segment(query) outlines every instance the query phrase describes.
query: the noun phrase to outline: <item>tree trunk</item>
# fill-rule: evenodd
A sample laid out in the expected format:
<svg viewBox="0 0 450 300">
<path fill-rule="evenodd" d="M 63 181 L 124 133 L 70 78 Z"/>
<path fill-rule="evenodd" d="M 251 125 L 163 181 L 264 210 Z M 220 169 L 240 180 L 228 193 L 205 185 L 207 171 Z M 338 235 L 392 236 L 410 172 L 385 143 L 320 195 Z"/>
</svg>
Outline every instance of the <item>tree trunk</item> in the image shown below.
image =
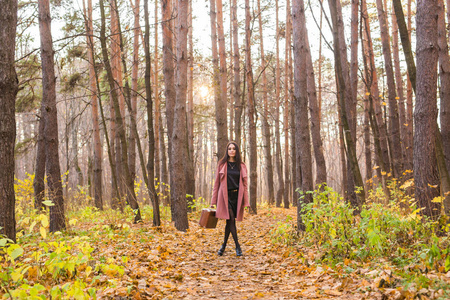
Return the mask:
<svg viewBox="0 0 450 300">
<path fill-rule="evenodd" d="M 86 40 L 87 38 L 88 50 L 87 48 L 89 65 L 89 76 L 91 95 L 92 118 L 93 122 L 94 157 L 93 170 L 94 203 L 97 208 L 103 211 L 102 184 L 102 146 L 100 138 L 100 131 L 98 111 L 98 101 L 96 81 L 95 66 L 94 55 L 93 51 L 94 47 L 93 36 L 92 7 L 92 0 L 88 0 L 87 13 L 86 12 L 85 4 L 83 0 L 84 13 L 86 17 L 85 22 L 85 26 L 87 34 Z"/>
<path fill-rule="evenodd" d="M 105 14 L 103 0 L 100 1 L 101 19 L 102 23 L 101 25 L 100 36 L 102 51 L 103 61 L 107 73 L 107 77 L 112 97 L 115 115 L 115 121 L 117 125 L 118 134 L 121 146 L 121 163 L 123 167 L 123 174 L 128 196 L 129 204 L 133 210 L 135 215 L 134 222 L 141 222 L 141 216 L 139 207 L 134 190 L 134 183 L 131 177 L 128 165 L 128 161 L 127 144 L 124 125 L 121 112 L 118 96 L 115 89 L 115 83 L 108 55 L 105 33 Z"/>
<path fill-rule="evenodd" d="M 16 131 L 15 112 L 15 102 L 18 89 L 18 81 L 15 69 L 15 42 L 17 23 L 17 0 L 2 1 L 0 8 L 0 38 L 2 42 L 0 49 L 0 164 L 2 167 L 0 173 L 0 233 L 16 243 L 15 199 L 14 182 L 14 152 Z"/>
<path fill-rule="evenodd" d="M 241 146 L 241 118 L 243 109 L 243 105 L 241 97 L 241 88 L 240 65 L 240 52 L 238 40 L 238 32 L 237 7 L 237 0 L 232 0 L 232 21 L 233 29 L 232 33 L 233 39 L 233 66 L 234 76 L 233 81 L 234 87 L 233 91 L 234 109 L 235 114 L 234 119 L 234 129 L 235 141 Z"/>
<path fill-rule="evenodd" d="M 187 215 L 185 164 L 187 153 L 186 104 L 188 55 L 187 48 L 187 40 L 188 26 L 187 22 L 188 6 L 189 2 L 186 0 L 178 0 L 177 13 L 178 13 L 177 22 L 177 57 L 176 72 L 177 76 L 176 81 L 176 97 L 174 115 L 174 120 L 178 120 L 174 123 L 172 137 L 172 155 L 173 162 L 171 176 L 173 180 L 171 187 L 173 197 L 172 200 L 172 210 L 175 227 L 181 231 L 186 231 L 189 227 Z"/>
<path fill-rule="evenodd" d="M 398 27 L 397 22 L 394 11 L 391 15 L 392 21 L 392 47 L 394 63 L 395 73 L 395 78 L 397 85 L 396 84 L 397 91 L 398 107 L 400 131 L 401 143 L 403 172 L 405 169 L 407 159 L 406 146 L 405 141 L 407 137 L 407 128 L 405 106 L 404 100 L 403 81 L 402 74 L 400 66 L 399 47 L 398 42 Z"/>
<path fill-rule="evenodd" d="M 210 0 L 210 15 L 211 31 L 212 47 L 213 69 L 213 82 L 215 105 L 215 110 L 217 133 L 217 150 L 216 154 L 218 159 L 222 156 L 228 142 L 227 133 L 227 124 L 226 115 L 227 117 L 226 105 L 226 87 L 225 90 L 225 96 L 222 98 L 221 79 L 220 74 L 221 68 L 219 68 L 219 58 L 217 48 L 217 38 L 216 15 L 215 0 Z"/>
<path fill-rule="evenodd" d="M 118 186 L 117 171 L 115 167 L 115 163 L 113 149 L 113 139 L 110 139 L 107 128 L 107 124 L 102 103 L 99 99 L 98 103 L 99 111 L 100 109 L 101 122 L 103 125 L 103 132 L 105 139 L 107 150 L 108 158 L 110 165 L 112 181 L 112 196 L 119 194 L 118 190 Z M 94 73 L 96 86 L 96 90 L 99 91 L 101 90 L 99 77 L 97 69 L 94 64 Z M 118 207 L 118 200 L 113 198 L 111 202 L 113 210 Z M 94 54 L 94 47 L 93 43 L 87 43 L 88 47 L 90 47 L 90 52 Z M 111 136 L 116 133 L 113 131 L 113 127 L 111 127 Z M 115 124 L 112 121 L 111 124 Z"/>
<path fill-rule="evenodd" d="M 131 179 L 125 179 L 125 189 L 128 203 L 134 202 L 136 200 L 130 198 L 135 193 L 130 193 L 129 182 L 126 181 L 129 180 L 134 188 L 134 184 L 136 173 L 136 141 L 138 141 L 138 149 L 140 157 L 143 157 L 137 129 L 133 130 L 133 127 L 136 127 L 136 120 L 137 104 L 136 102 L 132 103 L 131 91 L 128 79 L 128 71 L 126 61 L 125 51 L 120 21 L 118 4 L 117 0 L 113 0 L 116 18 L 118 33 L 117 35 L 119 40 L 120 54 L 118 66 L 120 66 L 120 59 L 122 64 L 122 69 L 117 67 L 118 73 L 118 83 L 124 82 L 124 89 L 119 83 L 120 91 L 120 109 L 123 116 L 125 116 L 125 102 L 127 105 L 129 112 L 131 127 L 130 137 L 134 130 L 134 138 L 129 138 L 129 142 L 128 148 L 132 150 L 127 150 L 130 158 L 130 162 L 127 162 L 130 173 Z M 125 134 L 126 119 L 122 117 Z M 121 140 L 121 151 L 123 151 L 123 144 Z M 152 135 L 153 141 L 154 144 L 154 135 Z M 154 152 L 152 154 L 154 157 Z"/>
<path fill-rule="evenodd" d="M 173 28 L 172 19 L 173 9 L 171 0 L 161 0 L 162 17 L 163 41 L 163 61 L 164 89 L 166 104 L 166 116 L 168 140 L 168 151 L 169 165 L 168 169 L 171 170 L 173 162 L 172 151 L 172 135 L 174 123 L 174 112 L 175 98 L 176 96 L 175 91 L 173 51 Z M 173 180 L 171 175 L 169 184 L 171 187 Z M 172 190 L 170 194 L 170 200 L 172 197 Z M 171 203 L 171 200 L 167 202 Z"/>
<path fill-rule="evenodd" d="M 83 175 L 79 164 L 78 153 L 78 128 L 75 113 L 75 111 L 72 107 L 71 111 L 71 115 L 72 115 L 70 124 L 71 128 L 72 142 L 72 163 L 76 173 L 73 175 L 76 175 L 76 184 L 74 187 L 75 189 L 77 185 L 79 186 L 83 186 Z"/>
<path fill-rule="evenodd" d="M 320 33 L 319 38 L 319 48 L 318 69 L 318 104 L 319 124 L 320 124 L 322 117 L 322 66 L 323 62 L 322 53 L 322 39 L 323 19 L 323 9 L 321 9 L 320 12 L 319 29 Z M 322 1 L 324 0 L 320 0 L 321 2 L 321 7 L 323 6 Z"/>
<path fill-rule="evenodd" d="M 225 149 L 228 142 L 227 109 L 227 77 L 226 58 L 225 37 L 223 23 L 223 9 L 222 0 L 216 0 L 216 5 L 217 13 L 216 18 L 218 41 L 219 58 L 220 92 L 220 98 L 221 106 L 220 104 L 221 114 L 221 130 L 224 134 L 224 136 L 218 136 L 218 147 L 219 151 L 223 151 Z M 218 133 L 222 133 L 219 130 Z"/>
<path fill-rule="evenodd" d="M 297 196 L 294 197 L 295 190 L 302 187 L 301 168 L 301 161 L 297 158 L 296 143 L 296 115 L 295 100 L 294 96 L 293 81 L 293 73 L 290 77 L 289 87 L 291 97 L 290 106 L 289 113 L 290 111 L 290 119 L 289 121 L 291 134 L 290 135 L 290 149 L 292 165 L 291 172 L 291 185 L 289 191 L 289 195 L 292 200 L 292 206 L 297 207 L 298 205 Z M 289 59 L 289 66 L 293 65 L 291 59 Z M 289 57 L 292 57 L 291 53 Z M 290 72 L 292 69 L 290 66 Z"/>
<path fill-rule="evenodd" d="M 291 50 L 291 35 L 290 12 L 290 0 L 286 0 L 286 18 L 285 45 L 285 63 L 284 70 L 285 68 L 284 81 L 284 112 L 283 116 L 284 120 L 284 132 L 285 144 L 284 142 L 285 151 L 284 160 L 285 158 L 284 181 L 284 208 L 289 208 L 290 192 L 291 181 L 290 178 L 290 169 L 291 161 L 289 158 L 289 111 L 290 113 L 289 104 L 289 84 L 288 86 L 289 78 L 289 54 Z M 294 166 L 296 164 L 292 164 Z"/>
<path fill-rule="evenodd" d="M 364 138 L 364 146 L 365 162 L 366 174 L 365 178 L 366 184 L 366 191 L 372 189 L 372 185 L 370 181 L 372 177 L 372 167 L 371 144 L 370 130 L 369 109 L 370 86 L 370 84 L 366 88 L 366 94 L 364 98 L 364 128 L 363 126 L 364 134 L 363 132 Z"/>
<path fill-rule="evenodd" d="M 414 135 L 414 168 L 415 198 L 418 202 L 419 206 L 423 208 L 423 213 L 428 216 L 435 217 L 440 213 L 440 203 L 432 202 L 433 198 L 439 196 L 439 176 L 436 157 L 436 141 L 437 97 L 436 98 L 437 89 L 438 36 L 437 15 L 438 11 L 437 0 L 431 0 L 418 2 L 416 23 L 417 25 L 417 36 L 416 53 L 417 65 L 416 104 L 414 114 L 414 122 L 415 126 Z"/>
<path fill-rule="evenodd" d="M 251 30 L 250 26 L 251 20 L 249 0 L 245 0 L 245 38 L 246 48 L 245 57 L 246 72 L 247 92 L 247 104 L 249 131 L 249 141 L 250 163 L 250 173 L 249 194 L 250 206 L 252 213 L 256 214 L 257 212 L 257 162 L 257 146 L 256 133 L 255 108 L 253 78 L 251 54 Z"/>
<path fill-rule="evenodd" d="M 348 105 L 349 109 L 350 118 L 349 119 L 351 128 L 351 132 L 354 139 L 356 142 L 356 125 L 357 113 L 356 109 L 357 105 L 358 79 L 358 45 L 359 13 L 359 4 L 360 0 L 352 0 L 351 9 L 351 34 L 350 57 L 350 88 L 352 96 L 352 101 L 351 105 Z"/>
<path fill-rule="evenodd" d="M 413 54 L 411 47 L 410 39 L 405 21 L 401 0 L 393 0 L 393 7 L 395 12 L 397 23 L 399 29 L 402 46 L 404 53 L 408 71 L 410 81 L 411 81 L 413 89 L 415 90 L 416 82 L 416 71 L 415 62 Z M 409 13 L 410 11 L 410 1 L 408 7 Z M 410 13 L 408 14 L 410 17 Z"/>
<path fill-rule="evenodd" d="M 386 14 L 383 7 L 383 0 L 377 0 L 378 17 L 380 26 L 383 55 L 385 64 L 386 78 L 388 88 L 389 120 L 388 127 L 391 147 L 390 151 L 392 159 L 393 169 L 393 174 L 395 178 L 399 178 L 402 174 L 402 158 L 400 138 L 400 130 L 398 109 L 398 105 L 396 97 L 396 91 L 394 73 L 392 63 L 392 58 L 390 46 L 390 39 Z"/>
<path fill-rule="evenodd" d="M 65 223 L 64 202 L 59 161 L 58 130 L 56 100 L 56 92 L 55 88 L 56 80 L 54 69 L 54 60 L 52 44 L 51 26 L 50 5 L 48 0 L 38 0 L 39 18 L 39 23 L 41 46 L 42 78 L 43 102 L 45 114 L 44 116 L 45 124 L 44 134 L 46 147 L 46 172 L 49 191 L 49 196 L 54 205 L 50 207 L 50 231 L 53 232 L 64 230 L 66 226 Z"/>
<path fill-rule="evenodd" d="M 347 115 L 347 110 L 346 103 L 351 103 L 351 95 L 348 95 L 346 83 L 350 80 L 345 80 L 346 74 L 349 74 L 344 71 L 343 65 L 346 65 L 346 61 L 341 58 L 347 57 L 340 51 L 345 48 L 345 41 L 341 38 L 343 37 L 342 14 L 338 12 L 338 4 L 340 6 L 340 0 L 330 0 L 329 3 L 332 20 L 333 29 L 334 51 L 335 63 L 338 82 L 339 99 L 341 103 L 341 114 L 346 146 L 346 151 L 355 185 L 361 189 L 357 196 L 360 199 L 349 199 L 354 207 L 358 209 L 365 203 L 365 195 L 364 186 L 357 159 L 355 142 L 351 134 L 349 122 Z"/>
<path fill-rule="evenodd" d="M 439 55 L 439 73 L 441 85 L 440 90 L 440 124 L 442 140 L 442 143 L 447 169 L 450 169 L 450 58 L 448 52 L 445 18 L 445 8 L 442 0 L 438 0 L 439 6 L 438 31 Z"/>
<path fill-rule="evenodd" d="M 123 129 L 125 133 L 125 128 L 120 128 L 122 123 L 125 127 L 125 121 L 124 117 L 125 113 L 124 108 L 124 93 L 122 84 L 124 80 L 122 76 L 123 72 L 122 67 L 120 62 L 122 54 L 120 40 L 119 15 L 116 0 L 108 0 L 110 5 L 110 27 L 111 33 L 110 48 L 111 58 L 110 62 L 112 75 L 114 80 L 114 87 L 119 107 L 120 113 L 118 116 L 115 106 L 114 96 L 111 94 L 111 110 L 114 111 L 114 116 L 110 116 L 112 120 L 114 118 L 115 129 L 116 131 L 114 142 L 115 150 L 115 161 L 118 179 L 118 189 L 119 193 L 118 198 L 119 202 L 118 203 L 120 209 L 123 210 L 124 205 L 123 200 L 127 193 L 125 173 L 123 162 L 123 151 L 120 133 Z M 120 124 L 117 120 L 120 117 L 123 120 Z M 127 199 L 129 202 L 133 200 Z"/>
<path fill-rule="evenodd" d="M 414 57 L 411 48 L 410 35 L 411 37 L 411 0 L 407 0 L 408 16 L 408 21 L 406 25 L 401 0 L 393 0 L 393 6 L 400 35 L 403 50 L 407 66 L 407 98 L 406 121 L 406 130 L 405 149 L 406 159 L 404 169 L 409 170 L 413 170 L 413 110 L 412 91 L 415 90 L 416 82 L 416 69 Z M 409 177 L 407 173 L 406 178 Z"/>
<path fill-rule="evenodd" d="M 41 113 L 39 118 L 39 122 L 37 140 L 36 158 L 35 169 L 35 177 L 33 182 L 34 196 L 34 209 L 40 209 L 45 208 L 43 203 L 45 196 L 45 184 L 44 180 L 45 176 L 45 167 L 46 157 L 44 129 L 45 129 L 45 110 L 44 112 L 45 107 L 44 103 L 41 103 Z"/>
<path fill-rule="evenodd" d="M 294 58 L 294 87 L 295 119 L 296 151 L 297 158 L 300 162 L 301 170 L 301 188 L 304 194 L 302 199 L 300 199 L 297 208 L 297 222 L 298 230 L 304 231 L 305 227 L 302 221 L 302 217 L 303 209 L 307 204 L 312 202 L 312 193 L 306 193 L 313 190 L 312 161 L 310 132 L 308 116 L 308 96 L 307 89 L 308 83 L 307 64 L 309 49 L 306 26 L 304 6 L 303 0 L 294 0 L 292 8 L 293 32 Z"/>
<path fill-rule="evenodd" d="M 161 164 L 162 160 L 162 156 L 166 154 L 161 152 L 161 143 L 165 143 L 162 140 L 163 134 L 160 133 L 161 129 L 161 109 L 159 93 L 159 68 L 158 29 L 158 1 L 155 1 L 155 18 L 154 49 L 154 66 L 153 71 L 154 95 L 155 107 L 154 120 L 155 148 L 155 176 L 156 180 L 155 185 L 158 187 L 156 191 L 159 196 L 163 189 L 162 183 L 163 181 L 162 176 L 162 172 L 163 168 Z"/>
<path fill-rule="evenodd" d="M 369 18 L 367 8 L 366 0 L 362 0 L 362 16 L 363 22 L 362 39 L 363 41 L 362 46 L 364 55 L 363 56 L 366 81 L 367 86 L 370 90 L 369 95 L 369 123 L 373 132 L 376 157 L 378 163 L 381 168 L 382 172 L 377 169 L 377 175 L 382 176 L 382 180 L 386 193 L 387 191 L 385 184 L 386 180 L 386 174 L 390 172 L 389 162 L 390 162 L 388 150 L 385 124 L 382 115 L 380 103 L 377 74 L 376 70 Z"/>
<path fill-rule="evenodd" d="M 274 185 L 273 170 L 271 150 L 271 142 L 270 125 L 268 121 L 269 113 L 269 108 L 267 90 L 267 83 L 265 55 L 264 51 L 263 34 L 263 28 L 260 3 L 260 0 L 257 1 L 258 9 L 259 28 L 260 40 L 260 52 L 261 60 L 262 78 L 263 100 L 263 109 L 262 124 L 264 144 L 265 168 L 265 173 L 267 182 L 268 196 L 268 202 L 271 206 L 274 202 Z"/>
<path fill-rule="evenodd" d="M 405 169 L 412 171 L 413 169 L 413 138 L 414 134 L 413 127 L 414 126 L 413 121 L 413 91 L 412 84 L 410 79 L 409 72 L 407 74 L 407 85 L 406 108 L 406 121 L 408 125 L 407 130 L 406 148 L 407 158 Z M 411 0 L 407 0 L 407 11 L 408 9 L 407 18 L 407 32 L 408 40 L 412 39 L 411 38 L 411 30 L 412 25 L 411 18 L 412 13 L 411 10 Z M 407 174 L 409 174 L 409 178 L 412 177 L 412 172 Z M 398 17 L 396 14 L 397 24 L 398 22 Z"/>
<path fill-rule="evenodd" d="M 448 171 L 450 168 L 450 92 L 450 58 L 448 52 L 448 48 L 445 21 L 445 8 L 443 0 L 438 0 L 439 11 L 438 12 L 438 34 L 439 56 L 439 73 L 441 85 L 439 90 L 440 94 L 440 122 L 441 134 L 437 136 L 438 140 L 437 150 L 439 171 L 441 179 L 441 195 L 445 197 L 444 205 L 446 214 L 448 214 L 450 209 L 450 193 L 449 195 L 450 184 L 448 175 Z M 440 161 L 439 157 L 444 157 L 444 162 Z"/>
<path fill-rule="evenodd" d="M 229 140 L 235 141 L 234 132 L 235 131 L 234 126 L 235 109 L 234 94 L 234 84 L 230 77 L 229 92 L 230 105 L 228 108 L 229 117 L 228 124 L 229 122 L 228 129 L 228 136 Z M 229 19 L 229 46 L 230 68 L 230 76 L 232 76 L 233 62 L 234 57 L 233 50 L 233 0 L 228 0 L 228 4 L 230 8 Z"/>
<path fill-rule="evenodd" d="M 355 152 L 356 150 L 357 136 L 356 132 L 357 118 L 357 105 L 358 67 L 358 38 L 357 34 L 358 30 L 358 11 L 359 1 L 352 0 L 351 9 L 351 24 L 350 57 L 350 61 L 349 70 L 347 71 L 347 66 L 343 66 L 344 74 L 344 79 L 346 83 L 346 91 L 348 94 L 346 100 L 346 113 L 348 117 L 351 135 L 355 143 Z M 358 202 L 357 200 L 355 181 L 354 175 L 352 171 L 352 165 L 347 154 L 347 180 L 346 184 L 347 186 L 348 200 L 354 205 Z M 342 61 L 347 61 L 347 49 L 341 44 L 341 49 Z M 338 19 L 342 19 L 342 10 L 340 2 L 337 5 Z M 341 36 L 341 41 L 345 41 L 344 32 L 343 28 L 339 28 L 337 33 Z M 338 22 L 338 26 L 340 27 L 342 23 Z"/>
<path fill-rule="evenodd" d="M 342 118 L 342 113 L 340 96 L 339 87 L 337 83 L 338 89 L 337 97 L 338 107 L 338 115 L 339 137 L 339 149 L 341 168 L 342 176 L 340 184 L 341 184 L 341 194 L 346 202 L 348 199 L 346 191 L 347 173 L 347 161 L 345 157 L 345 149 L 344 132 Z M 337 82 L 337 77 L 336 80 Z"/>
<path fill-rule="evenodd" d="M 327 171 L 325 159 L 323 151 L 323 146 L 321 134 L 320 114 L 320 110 L 318 105 L 315 82 L 315 77 L 310 48 L 309 43 L 309 39 L 306 27 L 305 30 L 304 38 L 306 39 L 305 46 L 305 55 L 307 55 L 306 67 L 306 71 L 308 76 L 307 81 L 307 89 L 308 95 L 310 116 L 311 126 L 311 134 L 314 152 L 315 161 L 316 167 L 316 185 L 321 184 L 327 183 Z"/>
<path fill-rule="evenodd" d="M 278 188 L 276 196 L 276 207 L 281 207 L 281 203 L 283 202 L 284 187 L 283 172 L 282 166 L 283 164 L 281 156 L 281 147 L 280 124 L 280 66 L 280 62 L 279 43 L 280 33 L 278 17 L 279 13 L 278 0 L 276 0 L 276 60 L 275 83 L 276 90 L 275 91 L 276 102 L 275 115 L 275 136 L 276 140 L 275 161 L 277 175 L 278 181 Z"/>
<path fill-rule="evenodd" d="M 159 195 L 162 195 L 164 204 L 169 205 L 169 199 L 167 186 L 168 182 L 168 178 L 167 161 L 164 134 L 164 128 L 162 120 L 160 96 L 159 91 L 159 67 L 158 24 L 158 1 L 155 1 L 155 31 L 154 72 L 153 70 L 154 77 L 155 113 L 155 175 L 160 183 L 156 185 L 159 187 Z"/>
<path fill-rule="evenodd" d="M 134 13 L 133 46 L 133 59 L 131 81 L 131 85 L 130 102 L 131 109 L 129 109 L 130 119 L 130 123 L 136 120 L 137 116 L 137 107 L 138 85 L 139 58 L 139 30 L 140 26 L 139 17 L 140 0 L 136 0 L 133 9 Z M 139 138 L 134 130 L 130 130 L 128 139 L 129 151 L 128 163 L 130 168 L 130 174 L 134 182 L 135 181 L 136 175 L 136 140 Z"/>
<path fill-rule="evenodd" d="M 148 144 L 149 148 L 148 152 L 147 171 L 148 175 L 147 188 L 153 207 L 153 226 L 161 226 L 159 207 L 159 199 L 155 189 L 155 181 L 154 183 L 155 171 L 154 157 L 155 149 L 155 143 L 153 125 L 153 107 L 151 83 L 151 70 L 150 47 L 150 27 L 149 23 L 148 0 L 144 0 L 145 28 L 144 40 L 145 48 L 145 87 L 146 91 L 147 113 Z M 140 142 L 138 142 L 139 152 L 142 153 L 140 149 Z M 141 155 L 141 161 L 143 161 L 143 157 Z M 134 123 L 134 128 L 136 128 Z M 137 134 L 137 129 L 135 131 Z"/>
<path fill-rule="evenodd" d="M 193 66 L 194 62 L 193 43 L 192 9 L 192 1 L 189 1 L 188 26 L 189 31 L 188 35 L 189 45 L 188 55 L 189 59 L 189 66 L 188 70 L 189 74 L 188 78 L 187 109 L 187 151 L 188 149 L 186 164 L 186 194 L 192 195 L 187 198 L 190 204 L 188 208 L 190 210 L 193 204 L 193 199 L 195 199 L 195 179 L 194 156 L 194 113 L 193 90 Z"/>
</svg>

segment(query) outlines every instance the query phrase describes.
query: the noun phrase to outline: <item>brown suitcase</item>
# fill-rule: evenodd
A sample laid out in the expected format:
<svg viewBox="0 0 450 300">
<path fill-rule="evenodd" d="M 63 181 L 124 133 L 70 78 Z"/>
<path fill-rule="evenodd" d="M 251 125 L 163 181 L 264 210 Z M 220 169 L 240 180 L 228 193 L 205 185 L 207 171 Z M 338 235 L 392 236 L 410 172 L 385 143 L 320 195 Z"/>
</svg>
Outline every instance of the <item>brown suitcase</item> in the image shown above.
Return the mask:
<svg viewBox="0 0 450 300">
<path fill-rule="evenodd" d="M 199 223 L 200 226 L 206 228 L 216 228 L 216 227 L 218 220 L 215 216 L 215 214 L 216 210 L 214 209 L 205 208 L 203 209 L 202 210 L 201 215 Z"/>
</svg>

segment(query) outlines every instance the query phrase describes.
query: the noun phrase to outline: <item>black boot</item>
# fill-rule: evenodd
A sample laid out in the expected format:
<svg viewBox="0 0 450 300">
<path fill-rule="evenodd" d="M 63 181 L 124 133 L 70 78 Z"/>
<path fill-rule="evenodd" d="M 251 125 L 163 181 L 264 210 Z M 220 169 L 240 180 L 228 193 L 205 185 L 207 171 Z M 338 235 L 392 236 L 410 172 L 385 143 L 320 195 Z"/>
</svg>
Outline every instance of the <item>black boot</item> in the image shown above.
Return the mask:
<svg viewBox="0 0 450 300">
<path fill-rule="evenodd" d="M 240 246 L 239 244 L 236 248 L 236 255 L 238 256 L 242 256 L 243 254 Z"/>
<path fill-rule="evenodd" d="M 224 244 L 223 243 L 220 249 L 219 248 L 218 255 L 221 256 L 222 256 L 225 250 L 226 245 Z"/>
</svg>

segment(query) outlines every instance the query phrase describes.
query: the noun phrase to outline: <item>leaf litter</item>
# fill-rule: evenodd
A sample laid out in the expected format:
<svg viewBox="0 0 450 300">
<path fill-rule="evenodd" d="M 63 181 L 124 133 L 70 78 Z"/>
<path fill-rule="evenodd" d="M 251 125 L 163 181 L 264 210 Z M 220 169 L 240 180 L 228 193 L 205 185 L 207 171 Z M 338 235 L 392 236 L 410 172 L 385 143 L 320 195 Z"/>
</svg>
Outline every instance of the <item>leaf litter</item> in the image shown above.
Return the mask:
<svg viewBox="0 0 450 300">
<path fill-rule="evenodd" d="M 239 241 L 244 253 L 243 257 L 236 257 L 232 236 L 230 238 L 224 256 L 218 256 L 217 252 L 223 240 L 225 222 L 220 220 L 216 229 L 205 229 L 199 226 L 194 218 L 190 223 L 190 228 L 186 233 L 178 232 L 173 228 L 166 225 L 162 228 L 156 229 L 144 224 L 131 226 L 134 231 L 138 228 L 147 228 L 146 236 L 153 236 L 149 242 L 130 244 L 128 240 L 122 242 L 123 248 L 114 254 L 118 257 L 125 255 L 131 258 L 125 269 L 125 274 L 116 288 L 109 288 L 97 294 L 101 298 L 106 297 L 127 296 L 119 286 L 133 286 L 131 296 L 137 299 L 328 299 L 381 299 L 381 295 L 363 293 L 357 289 L 362 285 L 361 278 L 341 278 L 330 268 L 318 266 L 313 262 L 303 264 L 301 257 L 314 257 L 314 250 L 273 243 L 270 232 L 280 220 L 285 220 L 288 215 L 294 218 L 297 209 L 270 208 L 272 209 L 260 209 L 259 215 L 247 215 L 243 222 L 237 222 Z M 130 239 L 136 241 L 140 238 L 136 232 L 136 236 Z"/>
<path fill-rule="evenodd" d="M 71 233 L 76 236 L 81 232 L 87 233 L 90 245 L 94 248 L 91 261 L 78 266 L 75 273 L 84 274 L 84 290 L 95 288 L 95 298 L 103 299 L 367 299 L 443 299 L 443 289 L 417 288 L 413 284 L 404 288 L 399 284 L 400 280 L 386 260 L 363 263 L 346 259 L 340 264 L 330 267 L 323 263 L 318 263 L 320 255 L 319 250 L 299 243 L 282 243 L 274 239 L 272 232 L 278 228 L 281 221 L 289 220 L 294 225 L 296 213 L 296 207 L 290 209 L 276 208 L 261 208 L 258 215 L 247 215 L 243 222 L 237 222 L 239 241 L 245 256 L 237 258 L 231 236 L 223 256 L 218 256 L 217 252 L 222 244 L 225 222 L 220 220 L 216 229 L 204 229 L 197 224 L 199 212 L 190 213 L 189 231 L 185 232 L 178 232 L 170 222 L 164 221 L 161 227 L 152 227 L 150 223 L 112 225 L 104 224 L 93 224 L 88 221 L 77 223 Z M 34 282 L 45 285 L 48 292 L 55 282 L 46 277 L 36 281 L 39 266 L 33 266 L 23 275 L 30 285 Z M 450 273 L 437 273 L 432 271 L 427 274 L 428 278 L 438 278 L 450 284 Z M 31 253 L 31 246 L 24 245 L 25 253 L 21 259 L 27 260 L 26 253 Z M 58 279 L 57 284 L 63 287 L 70 278 Z M 98 267 L 102 261 L 102 268 Z"/>
</svg>

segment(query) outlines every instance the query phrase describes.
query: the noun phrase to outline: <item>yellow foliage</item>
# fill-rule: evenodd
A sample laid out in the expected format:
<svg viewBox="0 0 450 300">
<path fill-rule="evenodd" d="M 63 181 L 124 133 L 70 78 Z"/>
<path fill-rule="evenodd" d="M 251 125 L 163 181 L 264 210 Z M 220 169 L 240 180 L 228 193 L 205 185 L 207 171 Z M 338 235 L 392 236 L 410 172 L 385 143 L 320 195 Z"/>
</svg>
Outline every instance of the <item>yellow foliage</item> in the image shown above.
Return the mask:
<svg viewBox="0 0 450 300">
<path fill-rule="evenodd" d="M 41 222 L 41 225 L 45 228 L 49 227 L 49 221 L 47 216 L 43 214 L 41 214 L 39 218 Z"/>
<path fill-rule="evenodd" d="M 41 226 L 40 229 L 40 233 L 43 239 L 46 239 L 47 235 L 46 229 L 45 228 Z"/>
<path fill-rule="evenodd" d="M 440 196 L 439 197 L 435 197 L 431 202 L 436 203 L 442 203 L 444 198 Z"/>
</svg>

